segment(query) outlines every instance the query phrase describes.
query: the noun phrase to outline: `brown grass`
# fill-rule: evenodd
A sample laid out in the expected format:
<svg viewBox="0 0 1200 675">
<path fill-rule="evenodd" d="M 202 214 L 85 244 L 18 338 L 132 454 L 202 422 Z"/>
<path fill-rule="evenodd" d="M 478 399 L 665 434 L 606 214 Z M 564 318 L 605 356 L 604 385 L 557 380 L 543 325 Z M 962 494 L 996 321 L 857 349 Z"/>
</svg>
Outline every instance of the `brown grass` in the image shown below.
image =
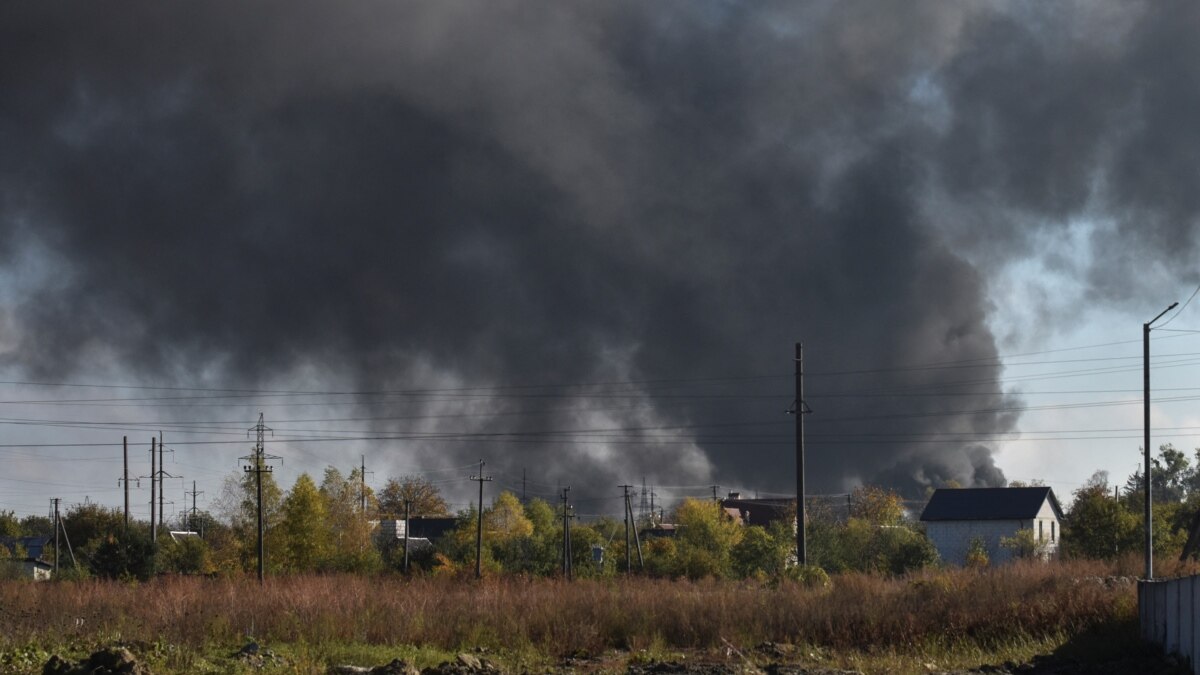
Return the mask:
<svg viewBox="0 0 1200 675">
<path fill-rule="evenodd" d="M 986 572 L 931 571 L 896 579 L 859 575 L 836 576 L 828 589 L 727 582 L 696 582 L 641 579 L 567 582 L 505 578 L 476 581 L 439 578 L 404 579 L 392 577 L 312 576 L 270 579 L 263 588 L 252 580 L 165 578 L 139 585 L 94 581 L 71 583 L 0 583 L 0 649 L 14 645 L 156 639 L 179 645 L 235 644 L 249 634 L 269 643 L 420 645 L 442 648 L 525 646 L 555 655 L 612 648 L 715 649 L 728 641 L 742 647 L 768 641 L 857 650 L 918 650 L 931 644 L 964 641 L 982 645 L 1078 634 L 1098 625 L 1131 619 L 1136 613 L 1135 586 L 1097 583 L 1111 569 L 1095 563 L 1015 564 Z"/>
</svg>

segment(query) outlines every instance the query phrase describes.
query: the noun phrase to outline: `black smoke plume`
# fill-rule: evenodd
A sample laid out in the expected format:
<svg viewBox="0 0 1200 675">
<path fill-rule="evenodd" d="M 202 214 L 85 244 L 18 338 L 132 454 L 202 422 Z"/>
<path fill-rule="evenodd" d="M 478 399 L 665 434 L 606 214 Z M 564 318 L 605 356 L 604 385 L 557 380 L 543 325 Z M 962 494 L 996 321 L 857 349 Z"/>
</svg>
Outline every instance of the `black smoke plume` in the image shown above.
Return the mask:
<svg viewBox="0 0 1200 675">
<path fill-rule="evenodd" d="M 440 389 L 439 395 L 376 397 L 354 411 L 377 433 L 514 433 L 501 442 L 412 440 L 381 442 L 402 463 L 465 463 L 482 455 L 496 471 L 608 494 L 617 483 L 718 484 L 786 493 L 792 486 L 789 407 L 793 342 L 807 344 L 810 490 L 829 493 L 859 482 L 885 482 L 911 493 L 952 479 L 966 485 L 1002 485 L 988 439 L 1016 427 L 1018 401 L 1001 393 L 987 279 L 1004 262 L 1039 254 L 1032 236 L 1082 218 L 1096 220 L 1091 267 L 1080 270 L 1096 297 L 1129 302 L 1150 280 L 1129 282 L 1134 264 L 1151 257 L 1182 271 L 1195 246 L 1196 191 L 1197 7 L 1191 4 L 713 3 L 136 3 L 128 5 L 9 3 L 0 11 L 0 256 L 10 286 L 1 323 L 5 364 L 35 378 L 69 378 L 106 363 L 140 382 L 256 388 L 279 384 L 376 392 Z M 578 436 L 547 431 L 626 429 Z M 911 368 L 948 362 L 972 368 Z"/>
</svg>

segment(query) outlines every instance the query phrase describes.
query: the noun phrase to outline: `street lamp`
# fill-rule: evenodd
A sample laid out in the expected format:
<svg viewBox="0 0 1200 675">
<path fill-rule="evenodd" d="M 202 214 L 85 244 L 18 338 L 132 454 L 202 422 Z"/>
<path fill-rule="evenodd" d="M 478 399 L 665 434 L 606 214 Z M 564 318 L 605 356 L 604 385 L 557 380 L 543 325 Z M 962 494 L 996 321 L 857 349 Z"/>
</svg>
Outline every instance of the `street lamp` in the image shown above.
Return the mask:
<svg viewBox="0 0 1200 675">
<path fill-rule="evenodd" d="M 1152 523 L 1151 465 L 1150 426 L 1150 381 L 1149 358 L 1149 340 L 1151 325 L 1169 311 L 1177 306 L 1179 302 L 1175 302 L 1150 321 L 1143 324 L 1143 372 L 1144 394 L 1143 406 L 1144 426 L 1144 504 L 1145 580 L 1153 580 Z"/>
</svg>

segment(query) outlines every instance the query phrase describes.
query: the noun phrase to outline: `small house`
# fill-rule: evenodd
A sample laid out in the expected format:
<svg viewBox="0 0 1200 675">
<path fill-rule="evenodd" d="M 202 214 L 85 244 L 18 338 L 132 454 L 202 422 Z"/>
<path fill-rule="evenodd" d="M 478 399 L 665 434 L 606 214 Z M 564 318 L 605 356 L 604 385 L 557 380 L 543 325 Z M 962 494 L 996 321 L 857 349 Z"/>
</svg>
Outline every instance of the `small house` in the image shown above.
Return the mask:
<svg viewBox="0 0 1200 675">
<path fill-rule="evenodd" d="M 405 538 L 406 531 L 411 543 L 411 539 L 425 539 L 431 541 L 439 539 L 456 528 L 459 521 L 453 517 L 414 517 L 410 520 L 385 520 L 372 522 L 372 526 L 376 528 L 376 536 L 380 543 L 385 545 Z"/>
<path fill-rule="evenodd" d="M 1012 539 L 1021 529 L 1029 529 L 1040 547 L 1042 556 L 1047 558 L 1056 555 L 1061 536 L 1062 510 L 1050 487 L 1010 487 L 1002 488 L 939 489 L 934 492 L 919 519 L 925 524 L 927 534 L 945 563 L 963 565 L 973 541 L 979 540 L 991 563 L 1005 562 L 1013 558 L 1016 551 L 1002 545 L 1002 539 Z"/>
<path fill-rule="evenodd" d="M 788 523 L 794 528 L 796 513 L 796 500 L 783 498 L 751 499 L 742 499 L 739 493 L 731 492 L 727 498 L 720 501 L 720 505 L 727 515 L 734 521 L 748 526 L 755 525 L 763 527 L 768 527 L 776 521 L 782 521 Z"/>
<path fill-rule="evenodd" d="M 50 541 L 50 537 L 0 537 L 0 546 L 7 550 L 0 563 L 6 566 L 5 572 L 17 577 L 36 580 L 47 580 L 51 578 L 54 566 L 42 559 L 43 553 Z"/>
</svg>

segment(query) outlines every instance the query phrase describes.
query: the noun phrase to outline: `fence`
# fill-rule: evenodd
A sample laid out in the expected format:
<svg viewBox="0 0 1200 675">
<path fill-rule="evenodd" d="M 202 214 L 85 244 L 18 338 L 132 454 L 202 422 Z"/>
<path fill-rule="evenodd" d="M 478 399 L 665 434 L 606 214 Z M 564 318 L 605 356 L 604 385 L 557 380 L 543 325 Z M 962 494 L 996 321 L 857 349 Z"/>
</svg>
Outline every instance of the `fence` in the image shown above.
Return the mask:
<svg viewBox="0 0 1200 675">
<path fill-rule="evenodd" d="M 1200 609 L 1200 575 L 1176 579 L 1138 582 L 1139 625 L 1142 639 L 1161 645 L 1166 653 L 1173 654 L 1189 660 L 1193 673 L 1200 675 L 1200 621 L 1195 620 L 1196 614 Z"/>
</svg>

